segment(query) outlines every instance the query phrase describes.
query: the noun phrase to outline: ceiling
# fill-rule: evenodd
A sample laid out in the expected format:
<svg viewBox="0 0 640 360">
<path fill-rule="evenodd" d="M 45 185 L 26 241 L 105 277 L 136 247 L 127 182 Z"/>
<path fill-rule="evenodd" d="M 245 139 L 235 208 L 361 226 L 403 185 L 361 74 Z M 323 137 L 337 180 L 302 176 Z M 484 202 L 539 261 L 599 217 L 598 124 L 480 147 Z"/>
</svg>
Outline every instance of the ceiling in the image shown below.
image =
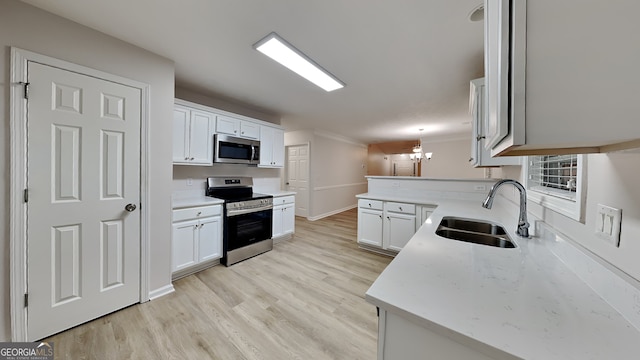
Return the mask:
<svg viewBox="0 0 640 360">
<path fill-rule="evenodd" d="M 365 143 L 418 139 L 422 127 L 424 141 L 470 136 L 471 128 L 468 107 L 469 80 L 483 76 L 483 22 L 470 22 L 467 15 L 483 0 L 332 0 L 312 1 L 290 0 L 54 0 L 23 0 L 28 3 L 171 59 L 175 62 L 176 85 L 239 104 L 280 117 L 287 130 L 316 129 L 331 132 Z M 253 49 L 252 45 L 273 30 L 345 83 L 345 88 L 328 93 L 303 79 Z"/>
</svg>

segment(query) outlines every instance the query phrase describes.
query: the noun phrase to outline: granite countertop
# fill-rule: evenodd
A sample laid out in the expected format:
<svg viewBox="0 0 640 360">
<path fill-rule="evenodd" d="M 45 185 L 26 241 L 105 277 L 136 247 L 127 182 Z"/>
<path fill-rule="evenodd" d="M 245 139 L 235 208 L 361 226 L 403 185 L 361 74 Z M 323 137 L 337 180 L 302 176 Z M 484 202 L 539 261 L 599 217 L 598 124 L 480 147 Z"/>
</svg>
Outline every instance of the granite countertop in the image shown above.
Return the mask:
<svg viewBox="0 0 640 360">
<path fill-rule="evenodd" d="M 365 300 L 383 309 L 402 316 L 431 330 L 450 337 L 458 342 L 486 350 L 486 344 L 497 350 L 496 357 L 506 354 L 527 359 L 636 359 L 640 353 L 640 331 L 606 302 L 551 251 L 553 241 L 534 236 L 530 239 L 519 238 L 515 233 L 517 216 L 512 207 L 502 206 L 496 201 L 492 210 L 483 209 L 476 201 L 437 200 L 437 209 L 367 291 Z M 448 239 L 435 235 L 435 231 L 443 216 L 447 215 L 492 221 L 503 226 L 517 245 L 514 249 L 497 248 Z"/>
</svg>

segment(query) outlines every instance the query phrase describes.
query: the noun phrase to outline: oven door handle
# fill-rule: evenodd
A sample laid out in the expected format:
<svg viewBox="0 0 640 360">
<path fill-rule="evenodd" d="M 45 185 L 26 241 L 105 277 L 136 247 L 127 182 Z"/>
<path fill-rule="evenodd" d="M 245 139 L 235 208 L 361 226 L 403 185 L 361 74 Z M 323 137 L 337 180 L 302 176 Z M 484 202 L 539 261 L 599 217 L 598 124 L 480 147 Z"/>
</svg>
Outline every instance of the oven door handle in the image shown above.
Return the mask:
<svg viewBox="0 0 640 360">
<path fill-rule="evenodd" d="M 271 210 L 273 209 L 273 205 L 268 205 L 263 207 L 257 208 L 244 209 L 234 210 L 227 210 L 227 217 L 229 217 L 246 214 L 250 213 L 254 213 L 267 210 Z"/>
</svg>

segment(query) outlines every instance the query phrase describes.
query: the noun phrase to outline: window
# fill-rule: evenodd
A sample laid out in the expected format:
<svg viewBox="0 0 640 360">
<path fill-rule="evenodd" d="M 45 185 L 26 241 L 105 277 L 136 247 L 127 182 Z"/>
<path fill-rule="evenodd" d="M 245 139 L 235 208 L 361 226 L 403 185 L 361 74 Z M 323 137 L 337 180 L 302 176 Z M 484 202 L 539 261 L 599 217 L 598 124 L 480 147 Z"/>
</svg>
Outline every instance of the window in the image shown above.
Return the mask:
<svg viewBox="0 0 640 360">
<path fill-rule="evenodd" d="M 526 180 L 529 200 L 554 211 L 558 212 L 578 221 L 584 221 L 584 212 L 582 208 L 583 199 L 586 195 L 586 155 L 555 155 L 529 156 L 526 168 Z"/>
</svg>

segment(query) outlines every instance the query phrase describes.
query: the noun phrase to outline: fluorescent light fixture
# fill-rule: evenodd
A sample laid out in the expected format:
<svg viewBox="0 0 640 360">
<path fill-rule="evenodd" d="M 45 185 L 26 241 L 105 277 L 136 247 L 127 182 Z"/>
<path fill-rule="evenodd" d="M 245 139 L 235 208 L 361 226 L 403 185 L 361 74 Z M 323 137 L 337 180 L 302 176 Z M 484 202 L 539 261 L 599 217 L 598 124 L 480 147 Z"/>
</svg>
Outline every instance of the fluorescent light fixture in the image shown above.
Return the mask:
<svg viewBox="0 0 640 360">
<path fill-rule="evenodd" d="M 266 55 L 328 92 L 344 87 L 346 85 L 335 77 L 293 46 L 287 42 L 274 32 L 273 32 L 252 46 L 257 50 Z"/>
</svg>

